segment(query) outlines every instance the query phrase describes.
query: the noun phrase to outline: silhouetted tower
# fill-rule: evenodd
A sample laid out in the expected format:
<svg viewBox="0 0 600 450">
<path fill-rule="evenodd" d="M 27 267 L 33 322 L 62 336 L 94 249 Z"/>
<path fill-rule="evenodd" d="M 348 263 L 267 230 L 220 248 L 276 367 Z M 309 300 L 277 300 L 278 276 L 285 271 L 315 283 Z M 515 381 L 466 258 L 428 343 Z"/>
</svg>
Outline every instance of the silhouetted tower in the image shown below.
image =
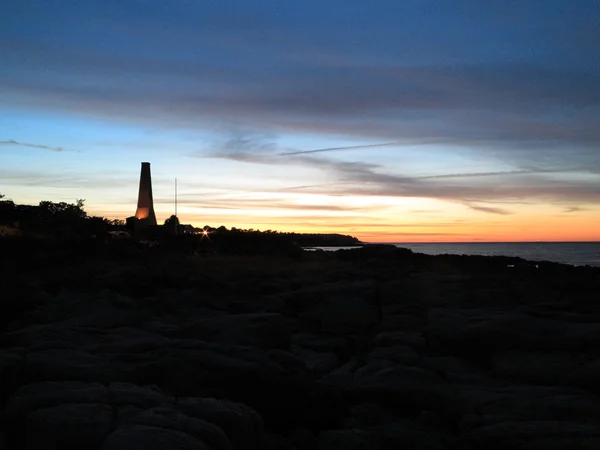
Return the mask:
<svg viewBox="0 0 600 450">
<path fill-rule="evenodd" d="M 153 205 L 152 185 L 151 181 L 150 162 L 141 162 L 141 170 L 139 190 L 137 209 L 135 215 L 136 219 L 147 219 L 147 225 L 156 226 L 157 222 Z"/>
</svg>

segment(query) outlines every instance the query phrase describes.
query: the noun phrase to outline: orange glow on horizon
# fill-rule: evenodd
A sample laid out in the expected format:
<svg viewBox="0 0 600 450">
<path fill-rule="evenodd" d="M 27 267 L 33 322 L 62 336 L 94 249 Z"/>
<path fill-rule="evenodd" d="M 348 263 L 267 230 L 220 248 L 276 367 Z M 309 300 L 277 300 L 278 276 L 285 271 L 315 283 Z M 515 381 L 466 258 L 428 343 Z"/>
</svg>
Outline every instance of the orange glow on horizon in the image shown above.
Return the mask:
<svg viewBox="0 0 600 450">
<path fill-rule="evenodd" d="M 305 208 L 303 204 L 297 209 L 278 208 L 279 204 L 274 205 L 265 200 L 263 206 L 245 205 L 241 200 L 239 209 L 180 207 L 179 216 L 181 223 L 201 228 L 208 225 L 216 228 L 220 226 L 231 228 L 307 233 L 333 233 L 353 236 L 364 242 L 374 243 L 477 242 L 557 242 L 578 241 L 593 242 L 600 241 L 600 210 L 592 207 L 572 213 L 565 213 L 565 208 L 551 205 L 512 206 L 507 214 L 491 214 L 474 210 L 459 204 L 443 202 L 438 200 L 421 199 L 417 202 L 411 199 L 403 199 L 402 207 L 393 205 L 391 200 L 378 198 L 378 204 L 369 209 L 361 209 L 364 205 L 364 199 L 352 203 L 352 199 L 346 199 L 346 205 L 356 204 L 358 209 L 337 207 Z M 90 215 L 98 215 L 110 218 L 122 218 L 128 215 L 116 216 L 115 211 L 98 211 L 90 211 Z M 160 224 L 170 216 L 170 212 L 160 211 L 157 219 Z"/>
</svg>

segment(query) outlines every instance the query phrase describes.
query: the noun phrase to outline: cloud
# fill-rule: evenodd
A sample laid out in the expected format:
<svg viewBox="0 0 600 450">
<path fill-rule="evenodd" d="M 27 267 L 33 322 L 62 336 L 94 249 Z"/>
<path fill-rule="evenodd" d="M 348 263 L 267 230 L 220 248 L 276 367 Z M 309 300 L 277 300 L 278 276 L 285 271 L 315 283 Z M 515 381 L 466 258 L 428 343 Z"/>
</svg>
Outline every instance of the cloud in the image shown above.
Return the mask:
<svg viewBox="0 0 600 450">
<path fill-rule="evenodd" d="M 213 2 L 160 3 L 152 0 L 140 12 L 126 2 L 112 10 L 90 1 L 76 10 L 65 5 L 5 8 L 4 17 L 23 28 L 16 33 L 0 33 L 3 68 L 0 74 L 0 101 L 7 110 L 45 111 L 144 126 L 167 132 L 215 133 L 222 137 L 204 143 L 194 154 L 256 164 L 277 165 L 276 176 L 283 179 L 297 167 L 312 168 L 325 179 L 288 182 L 302 185 L 281 189 L 337 196 L 355 195 L 430 198 L 455 202 L 488 214 L 506 214 L 503 204 L 551 201 L 569 209 L 574 204 L 600 203 L 598 187 L 600 131 L 600 72 L 596 63 L 598 35 L 591 1 L 565 3 L 558 13 L 523 5 L 495 8 L 483 14 L 477 2 L 437 2 L 433 12 L 428 1 L 351 7 L 347 21 L 330 21 L 339 12 L 339 2 L 280 6 L 270 2 L 228 10 Z M 367 150 L 380 147 L 396 157 L 399 147 L 422 145 L 423 164 L 418 173 L 370 161 Z M 279 148 L 278 135 L 344 137 L 341 145 L 313 149 Z M 484 168 L 470 171 L 449 167 L 446 174 L 428 174 L 425 161 L 441 154 L 441 149 Z M 10 141 L 1 144 L 62 152 L 64 148 Z M 49 40 L 24 30 L 44 30 Z M 372 144 L 343 146 L 353 140 Z M 222 127 L 224 123 L 236 123 L 233 128 Z M 350 26 L 360 19 L 361 27 Z"/>
<path fill-rule="evenodd" d="M 195 206 L 199 208 L 231 210 L 260 210 L 279 211 L 283 210 L 304 211 L 319 211 L 336 213 L 339 212 L 365 212 L 379 209 L 374 206 L 331 205 L 327 204 L 307 204 L 297 203 L 292 200 L 281 198 L 277 199 L 251 198 L 245 197 L 221 199 L 216 200 L 208 198 L 198 198 L 194 195 L 189 198 L 178 199 L 178 204 L 183 205 Z M 154 203 L 161 204 L 172 204 L 174 199 L 164 198 L 157 198 Z"/>
<path fill-rule="evenodd" d="M 56 173 L 32 170 L 12 170 L 0 168 L 0 179 L 3 184 L 13 186 L 35 186 L 53 188 L 79 189 L 84 188 L 99 190 L 108 189 L 118 190 L 130 186 L 136 186 L 137 180 L 133 178 L 127 173 L 122 173 L 113 171 L 108 173 L 104 172 L 82 173 L 74 174 L 73 172 L 65 173 Z"/>
<path fill-rule="evenodd" d="M 311 150 L 292 151 L 290 152 L 279 153 L 278 156 L 289 156 L 306 154 L 310 154 L 335 151 L 348 150 L 352 150 L 372 148 L 383 147 L 396 146 L 401 144 L 398 142 L 391 142 L 389 143 L 371 144 L 359 145 L 355 146 L 335 147 Z"/>
<path fill-rule="evenodd" d="M 0 145 L 11 146 L 17 146 L 30 148 L 41 149 L 49 150 L 57 152 L 70 151 L 65 149 L 62 147 L 57 147 L 53 146 L 28 143 L 19 142 L 14 140 L 6 140 L 4 141 L 0 141 Z"/>
<path fill-rule="evenodd" d="M 568 162 L 565 147 L 577 158 L 592 162 L 600 137 L 600 123 L 596 112 L 600 105 L 600 74 L 562 69 L 544 69 L 528 64 L 506 64 L 398 67 L 371 67 L 358 61 L 347 67 L 324 67 L 309 61 L 300 73 L 287 65 L 267 73 L 254 67 L 241 66 L 236 72 L 219 67 L 205 67 L 196 62 L 185 68 L 166 59 L 160 69 L 149 68 L 133 54 L 127 64 L 108 65 L 119 75 L 119 84 L 98 72 L 90 72 L 81 68 L 86 61 L 75 59 L 52 77 L 24 76 L 15 68 L 7 70 L 2 80 L 7 89 L 2 95 L 4 104 L 60 110 L 70 110 L 120 121 L 139 122 L 163 128 L 207 129 L 225 120 L 237 121 L 251 128 L 282 132 L 341 134 L 357 138 L 382 140 L 399 145 L 452 145 L 480 154 L 501 153 L 505 161 L 536 162 L 542 149 L 546 160 Z M 85 89 L 59 74 L 62 72 L 79 75 L 88 81 Z M 336 147 L 304 151 L 309 152 L 342 150 Z"/>
<path fill-rule="evenodd" d="M 423 176 L 419 177 L 419 179 L 433 179 L 456 178 L 471 178 L 494 177 L 501 177 L 519 175 L 544 174 L 578 172 L 586 172 L 589 170 L 584 167 L 580 167 L 576 168 L 545 169 L 512 170 L 510 171 L 483 172 L 457 173 Z"/>
<path fill-rule="evenodd" d="M 573 206 L 575 207 L 568 207 L 564 209 L 564 212 L 569 213 L 584 211 L 585 211 L 585 208 L 580 208 L 582 207 Z"/>
<path fill-rule="evenodd" d="M 597 188 L 598 181 L 596 170 L 581 167 L 553 168 L 528 167 L 524 169 L 490 172 L 455 173 L 424 176 L 415 176 L 399 173 L 385 173 L 382 165 L 368 162 L 340 160 L 304 154 L 288 155 L 285 160 L 287 164 L 311 167 L 324 172 L 332 179 L 331 183 L 294 186 L 282 189 L 291 190 L 301 190 L 308 193 L 348 196 L 377 196 L 430 198 L 466 204 L 472 209 L 492 214 L 508 215 L 512 212 L 502 208 L 486 206 L 478 206 L 478 202 L 491 203 L 526 204 L 533 200 L 571 203 L 575 201 L 587 203 L 600 203 L 600 193 Z M 257 164 L 278 165 L 282 162 L 276 154 L 261 152 L 217 154 L 216 157 Z M 498 179 L 493 183 L 486 181 L 490 176 Z M 553 178 L 554 174 L 562 177 Z"/>
<path fill-rule="evenodd" d="M 467 204 L 468 207 L 474 210 L 482 212 L 491 214 L 504 215 L 508 215 L 513 214 L 513 213 L 505 209 L 501 208 L 485 206 L 469 204 Z"/>
<path fill-rule="evenodd" d="M 242 128 L 227 129 L 222 135 L 220 139 L 209 145 L 210 147 L 211 155 L 215 156 L 228 155 L 234 156 L 239 154 L 240 157 L 244 155 L 253 156 L 274 152 L 276 148 L 275 137 L 272 133 L 259 132 L 255 130 L 250 130 Z"/>
<path fill-rule="evenodd" d="M 347 185 L 351 183 L 348 183 L 341 182 L 339 183 L 330 183 L 320 184 L 304 185 L 287 187 L 279 189 L 279 190 L 284 191 L 292 191 L 308 189 L 317 188 Z"/>
</svg>

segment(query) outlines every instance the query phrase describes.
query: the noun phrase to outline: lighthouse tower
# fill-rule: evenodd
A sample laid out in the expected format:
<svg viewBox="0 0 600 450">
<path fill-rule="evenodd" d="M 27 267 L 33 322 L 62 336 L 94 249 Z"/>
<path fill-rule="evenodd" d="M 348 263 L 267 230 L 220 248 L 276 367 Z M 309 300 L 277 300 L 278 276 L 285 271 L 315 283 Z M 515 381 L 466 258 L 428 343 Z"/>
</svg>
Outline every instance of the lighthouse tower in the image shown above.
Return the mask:
<svg viewBox="0 0 600 450">
<path fill-rule="evenodd" d="M 141 162 L 141 170 L 138 199 L 137 208 L 135 215 L 136 219 L 147 220 L 147 225 L 156 226 L 157 222 L 153 205 L 152 184 L 151 179 L 150 162 Z"/>
</svg>

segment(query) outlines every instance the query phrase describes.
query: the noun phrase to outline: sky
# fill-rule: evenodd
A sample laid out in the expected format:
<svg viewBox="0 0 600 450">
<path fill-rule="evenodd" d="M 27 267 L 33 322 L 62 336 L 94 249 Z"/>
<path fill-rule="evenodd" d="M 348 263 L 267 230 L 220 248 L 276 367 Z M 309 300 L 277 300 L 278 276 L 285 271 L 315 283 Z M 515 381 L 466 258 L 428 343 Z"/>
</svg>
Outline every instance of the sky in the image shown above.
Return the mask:
<svg viewBox="0 0 600 450">
<path fill-rule="evenodd" d="M 596 0 L 509 0 L 490 2 L 467 0 L 302 0 L 122 0 L 20 1 L 0 2 L 0 192 L 17 203 L 36 204 L 42 200 L 73 202 L 84 198 L 88 214 L 123 219 L 135 213 L 141 161 L 151 162 L 155 208 L 159 223 L 173 214 L 175 177 L 178 185 L 178 215 L 182 223 L 270 230 L 350 234 L 368 242 L 561 241 L 600 241 L 600 3 Z"/>
</svg>

